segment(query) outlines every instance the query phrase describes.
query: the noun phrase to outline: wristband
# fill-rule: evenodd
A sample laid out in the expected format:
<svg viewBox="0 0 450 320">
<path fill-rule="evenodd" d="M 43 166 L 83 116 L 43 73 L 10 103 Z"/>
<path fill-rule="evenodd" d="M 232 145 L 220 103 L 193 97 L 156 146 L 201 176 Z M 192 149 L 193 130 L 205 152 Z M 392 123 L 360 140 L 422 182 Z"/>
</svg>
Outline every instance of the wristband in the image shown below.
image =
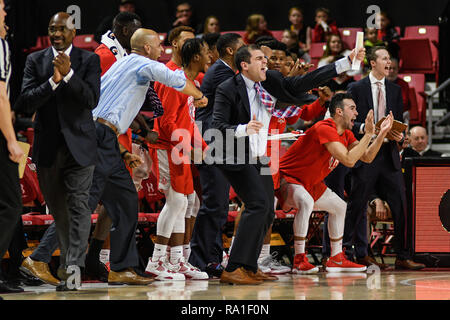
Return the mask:
<svg viewBox="0 0 450 320">
<path fill-rule="evenodd" d="M 121 153 L 121 158 L 123 159 L 126 153 L 130 153 L 128 152 L 130 151 L 126 150 L 125 151 Z"/>
<path fill-rule="evenodd" d="M 349 61 L 351 65 L 352 63 L 352 61 L 349 56 L 347 56 L 347 57 Z"/>
<path fill-rule="evenodd" d="M 194 98 L 194 101 L 197 101 L 202 99 L 206 96 L 203 94 L 202 93 L 202 97 L 197 99 L 198 98 Z"/>
</svg>

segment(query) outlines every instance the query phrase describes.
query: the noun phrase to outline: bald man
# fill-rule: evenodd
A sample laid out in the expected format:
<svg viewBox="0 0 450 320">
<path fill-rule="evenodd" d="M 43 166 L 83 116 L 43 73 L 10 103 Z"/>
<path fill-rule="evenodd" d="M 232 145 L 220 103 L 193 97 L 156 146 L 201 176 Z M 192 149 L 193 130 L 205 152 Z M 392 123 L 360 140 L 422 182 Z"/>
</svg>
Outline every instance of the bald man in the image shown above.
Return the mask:
<svg viewBox="0 0 450 320">
<path fill-rule="evenodd" d="M 409 157 L 418 157 L 422 156 L 429 157 L 441 157 L 442 153 L 430 149 L 430 147 L 428 144 L 428 136 L 427 131 L 424 127 L 420 126 L 416 126 L 411 128 L 409 132 L 409 136 L 410 146 L 403 150 L 402 159 Z"/>
<path fill-rule="evenodd" d="M 16 105 L 16 109 L 23 110 L 30 114 L 36 112 L 35 129 L 35 136 L 33 148 L 33 160 L 36 164 L 40 186 L 49 209 L 54 218 L 61 252 L 58 275 L 63 281 L 57 286 L 57 290 L 78 289 L 80 281 L 80 268 L 84 266 L 85 256 L 91 224 L 91 210 L 88 204 L 89 195 L 96 159 L 97 144 L 92 111 L 96 106 L 100 96 L 100 67 L 99 58 L 96 54 L 74 47 L 72 43 L 76 31 L 69 15 L 61 11 L 51 18 L 48 29 L 48 33 L 52 46 L 46 49 L 31 54 L 27 56 L 20 99 Z M 67 286 L 67 268 L 76 275 L 71 285 Z M 53 278 L 47 282 L 57 284 L 57 280 Z"/>
<path fill-rule="evenodd" d="M 140 285 L 145 285 L 154 280 L 137 275 L 133 268 L 138 266 L 138 255 L 136 246 L 135 235 L 138 219 L 138 196 L 135 187 L 122 159 L 129 160 L 132 168 L 134 163 L 139 164 L 141 160 L 137 155 L 131 154 L 117 143 L 117 136 L 125 132 L 139 111 L 144 101 L 148 87 L 151 81 L 157 81 L 194 98 L 196 107 L 206 106 L 207 100 L 191 81 L 187 81 L 183 71 L 172 71 L 163 64 L 156 61 L 162 53 L 161 41 L 156 31 L 140 28 L 133 35 L 130 42 L 131 46 L 131 54 L 114 63 L 101 79 L 101 93 L 98 105 L 93 111 L 98 145 L 97 154 L 98 162 L 95 169 L 93 183 L 90 192 L 89 206 L 91 210 L 95 209 L 99 201 L 102 202 L 113 223 L 110 234 L 111 238 L 111 252 L 110 261 L 111 271 L 108 277 L 108 284 L 116 284 L 120 283 Z"/>
</svg>

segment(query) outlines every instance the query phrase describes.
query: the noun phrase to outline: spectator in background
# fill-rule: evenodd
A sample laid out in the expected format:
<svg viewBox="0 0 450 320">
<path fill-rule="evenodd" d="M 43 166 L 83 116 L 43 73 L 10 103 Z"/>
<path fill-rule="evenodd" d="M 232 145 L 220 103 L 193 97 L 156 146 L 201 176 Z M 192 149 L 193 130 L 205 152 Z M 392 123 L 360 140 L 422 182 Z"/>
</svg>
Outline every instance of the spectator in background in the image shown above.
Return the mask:
<svg viewBox="0 0 450 320">
<path fill-rule="evenodd" d="M 315 16 L 315 20 L 316 24 L 314 28 L 314 32 L 312 38 L 312 42 L 327 42 L 330 35 L 334 34 L 339 36 L 339 31 L 337 26 L 335 20 L 330 18 L 330 10 L 326 8 L 321 7 L 316 9 Z"/>
<path fill-rule="evenodd" d="M 219 20 L 216 16 L 210 15 L 212 16 L 208 16 L 205 20 L 203 32 L 204 36 L 205 35 L 209 33 L 220 33 L 220 25 Z"/>
<path fill-rule="evenodd" d="M 246 30 L 243 39 L 246 44 L 256 43 L 255 42 L 258 38 L 262 36 L 268 36 L 273 37 L 273 35 L 267 28 L 267 23 L 264 16 L 260 14 L 251 14 L 247 19 Z"/>
<path fill-rule="evenodd" d="M 210 58 L 210 64 L 209 62 L 206 69 L 210 67 L 213 64 L 219 59 L 219 53 L 216 45 L 218 40 L 220 36 L 220 33 L 207 33 L 209 34 L 204 34 L 202 38 L 206 43 L 208 45 Z"/>
<path fill-rule="evenodd" d="M 102 35 L 103 35 L 109 30 L 111 30 L 114 18 L 116 14 L 108 16 L 102 20 L 96 30 L 94 35 L 94 39 L 97 43 L 101 43 Z M 119 12 L 126 12 L 135 13 L 136 9 L 135 2 L 132 0 L 120 0 L 119 8 Z"/>
<path fill-rule="evenodd" d="M 429 157 L 441 157 L 443 153 L 436 151 L 432 150 L 428 144 L 428 136 L 427 131 L 424 127 L 420 126 L 413 126 L 409 132 L 409 136 L 410 146 L 404 149 L 402 156 L 402 160 L 407 157 L 422 157 L 420 156 Z"/>
<path fill-rule="evenodd" d="M 290 31 L 293 31 L 298 37 L 298 43 L 301 49 L 305 52 L 309 52 L 310 48 L 311 40 L 311 28 L 305 25 L 304 20 L 304 14 L 302 9 L 298 7 L 292 7 L 289 11 L 289 20 L 291 24 L 290 27 Z"/>
<path fill-rule="evenodd" d="M 344 44 L 339 34 L 333 34 L 328 38 L 325 50 L 323 55 L 321 59 L 318 64 L 319 69 L 322 66 L 326 65 L 333 62 L 337 56 L 347 56 L 349 55 L 351 51 L 345 48 Z"/>
<path fill-rule="evenodd" d="M 194 31 L 194 35 L 202 32 L 203 28 L 202 24 L 199 24 L 193 12 L 192 7 L 188 2 L 182 2 L 176 6 L 176 11 L 175 15 L 176 19 L 172 24 L 172 28 L 183 26 L 191 27 Z M 169 37 L 173 29 L 167 32 L 167 36 L 165 40 L 165 45 L 170 45 Z"/>
<path fill-rule="evenodd" d="M 380 29 L 378 29 L 377 38 L 385 43 L 385 45 L 392 56 L 399 59 L 399 48 L 398 41 L 401 37 L 394 26 L 390 17 L 385 11 L 381 11 L 376 17 L 376 24 L 380 26 Z"/>
<path fill-rule="evenodd" d="M 311 59 L 308 53 L 307 53 L 301 48 L 299 44 L 299 40 L 297 35 L 294 31 L 286 29 L 283 33 L 281 41 L 283 43 L 287 46 L 287 50 L 292 53 L 296 54 L 297 58 L 303 59 L 304 61 L 310 63 Z"/>
<path fill-rule="evenodd" d="M 400 86 L 402 91 L 403 107 L 403 118 L 406 123 L 409 123 L 410 116 L 409 111 L 411 107 L 411 103 L 409 99 L 409 86 L 407 82 L 398 76 L 399 68 L 399 63 L 397 58 L 395 58 L 391 57 L 391 64 L 389 68 L 389 74 L 387 77 L 388 80 L 393 82 Z"/>
</svg>

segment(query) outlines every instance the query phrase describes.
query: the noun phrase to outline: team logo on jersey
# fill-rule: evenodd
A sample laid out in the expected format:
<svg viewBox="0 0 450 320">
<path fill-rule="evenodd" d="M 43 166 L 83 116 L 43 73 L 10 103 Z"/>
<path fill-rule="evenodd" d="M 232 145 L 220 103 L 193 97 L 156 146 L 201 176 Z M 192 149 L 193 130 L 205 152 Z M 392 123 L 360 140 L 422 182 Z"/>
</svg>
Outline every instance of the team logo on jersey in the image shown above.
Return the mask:
<svg viewBox="0 0 450 320">
<path fill-rule="evenodd" d="M 111 48 L 110 46 L 110 51 L 115 55 L 119 54 L 118 53 L 118 51 L 117 47 L 113 46 Z"/>
<path fill-rule="evenodd" d="M 189 113 L 191 120 L 191 122 L 195 122 L 195 113 L 194 98 L 193 96 L 189 96 L 188 99 L 188 103 Z"/>
<path fill-rule="evenodd" d="M 278 120 L 278 123 L 283 124 L 281 123 L 285 123 L 285 119 L 283 118 L 278 118 L 277 122 Z"/>
<path fill-rule="evenodd" d="M 338 165 L 339 164 L 339 160 L 338 160 L 331 156 L 329 162 L 329 170 L 331 171 L 335 169 Z"/>
</svg>

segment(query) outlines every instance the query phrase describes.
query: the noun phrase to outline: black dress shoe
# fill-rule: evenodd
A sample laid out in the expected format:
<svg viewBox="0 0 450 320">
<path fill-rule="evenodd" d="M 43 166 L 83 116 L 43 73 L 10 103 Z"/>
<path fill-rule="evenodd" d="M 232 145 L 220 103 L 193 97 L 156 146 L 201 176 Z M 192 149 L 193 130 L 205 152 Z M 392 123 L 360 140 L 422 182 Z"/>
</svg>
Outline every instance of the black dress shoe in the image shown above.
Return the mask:
<svg viewBox="0 0 450 320">
<path fill-rule="evenodd" d="M 99 280 L 99 281 L 107 283 L 108 281 L 108 275 L 109 273 L 107 268 L 106 265 L 99 261 L 95 263 L 86 261 L 86 267 L 85 265 L 84 275 L 90 279 L 93 280 Z"/>
<path fill-rule="evenodd" d="M 224 270 L 223 266 L 219 263 L 209 263 L 206 268 L 205 271 L 209 276 L 211 278 L 215 277 L 220 278 Z"/>
<path fill-rule="evenodd" d="M 24 292 L 24 289 L 22 288 L 9 283 L 3 280 L 0 280 L 0 293 L 19 293 Z"/>
</svg>

